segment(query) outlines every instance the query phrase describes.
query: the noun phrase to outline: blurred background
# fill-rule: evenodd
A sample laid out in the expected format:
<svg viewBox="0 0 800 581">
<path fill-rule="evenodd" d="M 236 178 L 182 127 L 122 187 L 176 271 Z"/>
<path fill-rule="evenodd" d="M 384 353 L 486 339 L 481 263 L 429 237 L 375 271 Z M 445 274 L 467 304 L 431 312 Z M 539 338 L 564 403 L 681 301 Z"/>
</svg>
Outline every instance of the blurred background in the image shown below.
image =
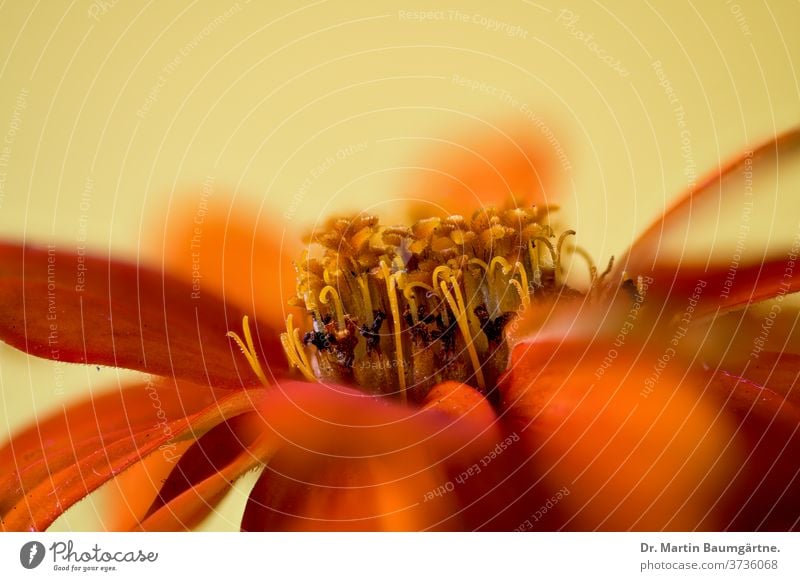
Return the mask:
<svg viewBox="0 0 800 581">
<path fill-rule="evenodd" d="M 167 217 L 178 211 L 200 212 L 216 200 L 234 200 L 288 239 L 297 239 L 325 216 L 356 210 L 375 212 L 389 222 L 407 220 L 409 203 L 416 200 L 415 213 L 448 212 L 448 199 L 460 210 L 471 195 L 477 205 L 513 194 L 562 205 L 561 220 L 578 231 L 579 242 L 601 263 L 620 253 L 679 193 L 730 156 L 800 123 L 799 39 L 800 3 L 728 0 L 699 3 L 665 0 L 636 3 L 624 1 L 377 2 L 134 2 L 127 0 L 79 0 L 72 2 L 5 2 L 0 12 L 0 236 L 158 263 Z M 33 419 L 93 392 L 120 387 L 137 374 L 109 369 L 55 364 L 31 358 L 0 343 L 0 442 Z M 98 529 L 104 501 L 101 495 L 73 508 L 55 524 L 55 529 Z M 484 163 L 497 170 L 482 192 L 464 190 L 447 176 Z M 235 530 L 244 495 L 236 492 L 204 527 Z"/>
</svg>

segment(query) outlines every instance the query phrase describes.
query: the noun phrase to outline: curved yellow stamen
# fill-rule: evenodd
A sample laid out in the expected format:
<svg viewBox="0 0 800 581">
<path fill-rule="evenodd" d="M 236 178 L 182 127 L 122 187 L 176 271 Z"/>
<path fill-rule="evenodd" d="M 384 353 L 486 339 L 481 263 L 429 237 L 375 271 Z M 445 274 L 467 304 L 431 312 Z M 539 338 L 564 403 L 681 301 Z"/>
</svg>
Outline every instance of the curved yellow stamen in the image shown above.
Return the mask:
<svg viewBox="0 0 800 581">
<path fill-rule="evenodd" d="M 319 301 L 323 304 L 327 305 L 329 301 L 328 296 L 332 295 L 334 302 L 334 309 L 336 313 L 338 327 L 339 331 L 345 329 L 344 309 L 338 292 L 333 286 L 328 285 L 322 289 L 319 295 Z"/>
<path fill-rule="evenodd" d="M 287 330 L 289 334 L 293 339 L 296 350 L 304 366 L 308 371 L 310 376 L 313 378 L 313 373 L 311 373 L 311 366 L 309 361 L 305 352 L 304 346 L 300 337 L 300 330 L 293 327 L 293 317 L 290 313 L 287 318 Z"/>
<path fill-rule="evenodd" d="M 615 257 L 612 255 L 605 270 L 599 275 L 598 280 L 598 285 L 602 284 L 605 279 L 611 272 L 613 268 Z"/>
<path fill-rule="evenodd" d="M 404 285 L 402 289 L 405 298 L 409 304 L 411 312 L 412 319 L 415 324 L 419 322 L 418 317 L 418 306 L 413 291 L 414 288 L 422 288 L 429 292 L 435 292 L 431 286 L 421 282 L 411 282 Z"/>
<path fill-rule="evenodd" d="M 389 299 L 393 328 L 395 347 L 395 354 L 397 358 L 397 366 L 401 400 L 404 404 L 407 400 L 405 374 L 405 365 L 402 344 L 399 306 L 397 298 L 396 287 L 396 281 L 394 275 L 390 273 L 389 268 L 385 262 L 381 262 L 381 266 L 387 286 L 387 292 Z"/>
<path fill-rule="evenodd" d="M 366 280 L 367 274 L 365 273 L 357 277 L 357 283 L 359 286 L 363 299 L 365 312 L 366 323 L 371 325 L 374 319 L 373 316 L 373 309 L 370 292 L 367 279 Z"/>
<path fill-rule="evenodd" d="M 534 285 L 538 287 L 542 286 L 541 277 L 540 260 L 538 248 L 535 248 L 531 240 L 528 240 L 528 249 L 532 272 Z"/>
<path fill-rule="evenodd" d="M 295 329 L 293 325 L 293 317 L 290 313 L 287 318 L 287 333 L 280 334 L 280 340 L 289 361 L 295 367 L 302 373 L 304 377 L 310 381 L 317 381 L 312 371 L 310 363 L 306 355 L 304 347 L 300 338 L 299 329 Z"/>
<path fill-rule="evenodd" d="M 590 254 L 583 248 L 579 246 L 574 246 L 567 249 L 567 251 L 579 255 L 586 263 L 589 270 L 590 278 L 590 285 L 592 289 L 596 285 L 598 278 L 598 270 Z"/>
<path fill-rule="evenodd" d="M 473 258 L 469 259 L 468 264 L 472 264 L 477 265 L 481 267 L 486 271 L 488 272 L 489 268 L 489 266 L 486 262 L 481 259 L 477 258 Z"/>
<path fill-rule="evenodd" d="M 530 303 L 530 299 L 525 292 L 522 285 L 517 279 L 512 279 L 509 281 L 512 286 L 514 286 L 520 298 L 524 308 L 529 307 Z"/>
<path fill-rule="evenodd" d="M 520 296 L 523 305 L 526 309 L 530 304 L 530 294 L 527 274 L 521 262 L 517 261 L 514 266 L 515 275 L 518 274 L 520 278 L 520 282 L 515 285 Z M 517 282 L 512 279 L 511 283 L 513 284 Z"/>
<path fill-rule="evenodd" d="M 433 287 L 437 289 L 439 284 L 438 279 L 441 273 L 445 273 L 445 282 L 452 276 L 453 272 L 451 268 L 445 265 L 440 265 L 434 269 L 432 275 Z"/>
<path fill-rule="evenodd" d="M 492 259 L 489 265 L 489 276 L 493 278 L 495 274 L 495 271 L 497 264 L 500 264 L 502 268 L 503 274 L 508 274 L 512 268 L 509 262 L 505 258 L 501 256 L 497 256 Z"/>
<path fill-rule="evenodd" d="M 247 360 L 253 371 L 264 386 L 270 385 L 268 381 L 259 360 L 254 344 L 250 330 L 249 323 L 249 319 L 246 314 L 242 320 L 242 325 L 244 340 L 236 333 L 230 331 L 226 333 L 226 336 L 234 340 L 241 350 Z"/>
<path fill-rule="evenodd" d="M 482 371 L 480 362 L 473 341 L 469 327 L 469 323 L 467 319 L 465 303 L 455 276 L 451 276 L 450 280 L 455 296 L 447 289 L 447 284 L 444 280 L 439 284 L 443 294 L 455 316 L 460 330 L 465 341 L 467 350 L 473 367 L 478 385 L 481 390 L 485 390 L 485 382 Z"/>
<path fill-rule="evenodd" d="M 498 256 L 493 258 L 489 266 L 489 276 L 493 277 L 497 264 L 501 265 L 503 274 L 506 275 L 511 274 L 512 277 L 519 273 L 520 281 L 512 279 L 508 282 L 513 285 L 517 291 L 523 306 L 527 308 L 530 304 L 530 300 L 527 274 L 523 265 L 518 261 L 512 266 L 504 257 Z"/>
<path fill-rule="evenodd" d="M 303 299 L 305 303 L 307 310 L 311 312 L 315 319 L 315 320 L 320 321 L 322 320 L 321 314 L 318 307 L 317 300 L 314 295 L 313 291 L 307 289 L 303 294 Z"/>
<path fill-rule="evenodd" d="M 561 260 L 562 254 L 562 247 L 567 237 L 577 234 L 574 230 L 567 230 L 562 233 L 559 237 L 556 248 L 556 259 L 554 265 L 555 281 L 557 285 L 561 281 L 559 276 L 561 272 L 562 268 Z"/>
<path fill-rule="evenodd" d="M 541 236 L 532 237 L 532 241 L 540 241 L 547 247 L 551 257 L 551 259 L 555 265 L 557 258 L 557 254 L 555 249 L 549 239 Z"/>
<path fill-rule="evenodd" d="M 556 267 L 561 269 L 561 248 L 564 244 L 564 241 L 570 236 L 574 236 L 578 233 L 574 230 L 565 230 L 558 238 L 558 243 L 556 246 L 556 250 L 557 262 Z"/>
</svg>

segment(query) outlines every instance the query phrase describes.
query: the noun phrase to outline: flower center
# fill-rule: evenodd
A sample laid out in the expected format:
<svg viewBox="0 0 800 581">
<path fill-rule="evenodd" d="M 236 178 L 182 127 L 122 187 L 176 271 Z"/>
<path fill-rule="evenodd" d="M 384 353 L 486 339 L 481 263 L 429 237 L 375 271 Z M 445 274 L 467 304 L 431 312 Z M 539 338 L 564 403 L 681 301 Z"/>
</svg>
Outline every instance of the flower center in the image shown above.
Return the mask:
<svg viewBox="0 0 800 581">
<path fill-rule="evenodd" d="M 305 311 L 303 331 L 289 314 L 281 340 L 290 364 L 309 379 L 355 385 L 372 394 L 394 395 L 403 401 L 421 401 L 433 385 L 446 380 L 462 381 L 487 394 L 505 369 L 511 348 L 507 325 L 531 304 L 565 292 L 578 293 L 564 284 L 562 259 L 565 240 L 576 232 L 569 230 L 556 234 L 547 221 L 553 208 L 532 207 L 509 210 L 479 210 L 468 220 L 460 216 L 424 219 L 409 227 L 386 227 L 373 216 L 359 215 L 351 218 L 331 220 L 325 229 L 311 234 L 309 249 L 297 264 L 297 295 L 289 303 Z M 565 251 L 587 257 L 582 249 L 569 248 Z M 589 262 L 593 283 L 597 278 L 597 269 Z"/>
</svg>

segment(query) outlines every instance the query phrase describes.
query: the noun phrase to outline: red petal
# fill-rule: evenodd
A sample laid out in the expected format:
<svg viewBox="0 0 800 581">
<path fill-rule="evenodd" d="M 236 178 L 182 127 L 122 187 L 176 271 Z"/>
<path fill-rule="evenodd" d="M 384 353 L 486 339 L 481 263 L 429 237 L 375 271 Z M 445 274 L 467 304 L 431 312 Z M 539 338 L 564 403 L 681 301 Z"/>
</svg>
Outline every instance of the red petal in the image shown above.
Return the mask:
<svg viewBox="0 0 800 581">
<path fill-rule="evenodd" d="M 800 409 L 773 391 L 746 379 L 718 371 L 712 379 L 712 386 L 724 394 L 726 411 L 738 422 L 737 440 L 743 444 L 743 460 L 718 503 L 725 506 L 728 520 L 722 524 L 728 529 L 748 531 L 757 530 L 788 530 L 800 528 Z"/>
<path fill-rule="evenodd" d="M 255 442 L 259 434 L 259 430 L 253 429 L 256 423 L 249 413 L 233 418 L 217 426 L 197 440 L 181 457 L 177 464 L 167 477 L 156 498 L 145 516 L 147 517 L 182 494 L 193 489 L 203 481 L 217 473 L 233 462 Z M 203 507 L 209 512 L 213 507 L 202 498 L 198 498 L 198 518 Z"/>
<path fill-rule="evenodd" d="M 1 244 L 0 253 L 0 338 L 14 346 L 31 354 L 55 360 L 118 366 L 187 379 L 200 384 L 229 387 L 258 385 L 259 381 L 225 332 L 241 330 L 241 313 L 227 308 L 218 298 L 204 291 L 197 293 L 191 286 L 155 271 L 110 259 L 47 249 L 38 249 L 11 244 Z M 278 370 L 285 369 L 285 361 L 276 332 L 263 328 L 255 333 L 269 357 L 268 362 Z"/>
<path fill-rule="evenodd" d="M 270 447 L 273 443 L 265 440 L 256 442 L 248 452 L 238 455 L 234 461 L 182 493 L 152 514 L 139 525 L 140 529 L 146 531 L 173 531 L 188 530 L 200 523 L 212 507 L 219 503 L 230 488 L 232 483 L 246 472 L 259 466 L 262 458 L 270 456 L 273 451 Z"/>
<path fill-rule="evenodd" d="M 496 425 L 497 417 L 489 402 L 474 388 L 465 384 L 453 381 L 446 381 L 435 386 L 429 391 L 423 403 L 423 409 L 436 410 L 456 418 L 463 417 L 473 421 L 475 425 L 487 429 L 491 429 Z"/>
<path fill-rule="evenodd" d="M 528 450 L 527 479 L 532 483 L 540 482 L 548 491 L 549 502 L 534 507 L 523 528 L 591 530 L 687 530 L 720 526 L 708 513 L 736 465 L 738 449 L 731 445 L 732 430 L 727 419 L 719 414 L 720 405 L 714 397 L 704 393 L 704 384 L 675 362 L 654 373 L 663 352 L 640 350 L 641 345 L 626 349 L 610 345 L 593 348 L 585 344 L 522 344 L 516 347 L 510 373 L 501 387 L 505 416 L 522 435 Z"/>
<path fill-rule="evenodd" d="M 4 490 L 0 507 L 3 529 L 8 530 L 43 529 L 73 504 L 125 469 L 169 442 L 203 433 L 223 419 L 252 408 L 254 395 L 261 391 L 211 391 L 192 384 L 176 388 L 152 384 L 131 387 L 118 392 L 111 392 L 69 408 L 13 438 L 0 452 L 0 463 L 14 470 L 0 480 L 0 490 Z M 173 452 L 168 445 L 161 450 L 165 455 Z"/>
<path fill-rule="evenodd" d="M 493 435 L 488 437 L 475 430 L 472 421 L 449 419 L 438 413 L 422 412 L 387 404 L 358 392 L 339 387 L 297 383 L 285 386 L 282 393 L 274 392 L 262 408 L 265 424 L 284 444 L 267 465 L 248 502 L 242 525 L 243 530 L 411 530 L 471 527 L 467 519 L 468 498 L 484 485 L 489 491 L 486 474 L 475 473 L 459 482 L 456 478 L 477 463 L 498 442 Z"/>
<path fill-rule="evenodd" d="M 732 370 L 737 374 L 752 382 L 756 383 L 784 398 L 795 406 L 800 408 L 800 354 L 786 353 L 762 352 L 756 360 L 752 361 L 745 368 Z"/>
<path fill-rule="evenodd" d="M 652 306 L 656 299 L 669 301 L 679 309 L 685 309 L 688 300 L 697 294 L 694 316 L 715 315 L 742 308 L 751 304 L 800 291 L 800 268 L 794 269 L 796 260 L 786 256 L 767 258 L 761 263 L 741 266 L 732 271 L 726 264 L 707 267 L 672 264 L 660 264 L 646 275 L 648 284 L 648 304 Z"/>
<path fill-rule="evenodd" d="M 299 234 L 280 222 L 265 208 L 259 208 L 246 199 L 217 192 L 212 197 L 205 190 L 186 196 L 170 207 L 164 216 L 163 237 L 154 237 L 149 251 L 154 261 L 163 262 L 165 269 L 186 281 L 199 283 L 204 291 L 222 296 L 227 303 L 236 305 L 245 313 L 255 314 L 261 322 L 274 328 L 284 328 L 287 300 L 295 294 L 295 273 L 293 262 L 299 258 L 302 248 Z"/>
<path fill-rule="evenodd" d="M 755 264 L 774 252 L 775 244 L 791 245 L 796 228 L 796 192 L 800 167 L 800 129 L 795 129 L 775 138 L 723 166 L 687 192 L 636 240 L 625 257 L 617 262 L 617 271 L 645 275 L 660 264 L 707 268 L 712 262 L 736 269 L 740 263 Z M 766 244 L 759 234 L 758 229 L 769 236 Z"/>
</svg>

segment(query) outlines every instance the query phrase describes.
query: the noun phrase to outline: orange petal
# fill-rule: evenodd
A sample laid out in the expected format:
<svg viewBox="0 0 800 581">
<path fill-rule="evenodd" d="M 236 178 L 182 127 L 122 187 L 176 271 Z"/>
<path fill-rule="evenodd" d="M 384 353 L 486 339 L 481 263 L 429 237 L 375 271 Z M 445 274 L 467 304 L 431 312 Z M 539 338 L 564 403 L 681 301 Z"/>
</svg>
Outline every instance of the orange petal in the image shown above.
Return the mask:
<svg viewBox="0 0 800 581">
<path fill-rule="evenodd" d="M 488 429 L 494 427 L 497 421 L 497 417 L 492 407 L 485 397 L 474 388 L 468 385 L 453 381 L 446 381 L 435 386 L 429 391 L 423 403 L 423 409 L 436 410 L 453 417 L 467 419 L 476 425 Z"/>
<path fill-rule="evenodd" d="M 739 378 L 759 391 L 762 397 L 785 399 L 789 403 L 796 407 L 800 407 L 800 355 L 792 353 L 780 353 L 764 351 L 759 353 L 757 358 L 749 357 L 745 358 L 737 357 L 735 361 L 725 361 L 720 366 L 720 371 L 733 381 Z"/>
<path fill-rule="evenodd" d="M 634 276 L 647 274 L 653 270 L 672 268 L 687 268 L 707 270 L 710 264 L 724 265 L 725 270 L 732 269 L 732 278 L 736 277 L 739 264 L 755 264 L 777 254 L 781 244 L 790 247 L 796 229 L 795 204 L 800 164 L 800 129 L 793 129 L 739 156 L 712 173 L 689 190 L 669 208 L 636 240 L 627 253 L 617 262 L 616 273 L 627 272 Z M 758 229 L 768 229 L 769 237 L 765 243 Z M 733 210 L 733 215 L 723 213 Z"/>
<path fill-rule="evenodd" d="M 467 522 L 467 498 L 476 498 L 476 490 L 487 484 L 486 476 L 481 474 L 479 460 L 497 444 L 495 437 L 476 433 L 474 424 L 450 419 L 441 414 L 410 409 L 390 404 L 345 388 L 315 384 L 282 385 L 282 392 L 274 391 L 262 409 L 265 426 L 285 443 L 269 461 L 248 502 L 242 525 L 243 530 L 397 530 L 456 529 L 473 526 Z"/>
<path fill-rule="evenodd" d="M 246 472 L 259 466 L 263 458 L 271 456 L 274 451 L 273 447 L 275 443 L 267 437 L 254 442 L 248 450 L 238 455 L 234 460 L 219 471 L 213 473 L 192 487 L 184 491 L 144 519 L 138 528 L 145 531 L 178 531 L 189 530 L 200 523 L 214 506 L 219 503 L 230 489 L 232 483 Z"/>
<path fill-rule="evenodd" d="M 503 127 L 481 125 L 470 134 L 452 140 L 441 140 L 410 177 L 408 206 L 413 218 L 457 214 L 469 216 L 477 209 L 487 206 L 503 207 L 507 206 L 552 205 L 557 200 L 552 188 L 557 166 L 553 147 L 542 138 L 534 137 L 531 133 Z"/>
<path fill-rule="evenodd" d="M 103 506 L 101 517 L 106 530 L 115 531 L 127 531 L 135 528 L 145 515 L 157 496 L 159 490 L 179 459 L 193 443 L 189 441 L 173 443 L 163 449 L 169 452 L 151 454 L 140 462 L 125 470 L 101 490 Z"/>
<path fill-rule="evenodd" d="M 158 384 L 132 386 L 118 392 L 112 392 L 68 408 L 13 438 L 0 452 L 0 463 L 13 471 L 0 479 L 2 527 L 6 530 L 42 530 L 70 506 L 128 467 L 167 444 L 204 433 L 223 419 L 253 408 L 255 391 L 213 391 L 194 385 L 180 385 L 176 388 Z M 171 450 L 168 446 L 161 451 L 165 454 Z"/>
<path fill-rule="evenodd" d="M 201 437 L 185 452 L 164 481 L 157 496 L 144 517 L 146 518 L 185 492 L 192 490 L 203 481 L 217 473 L 233 462 L 255 442 L 259 434 L 251 414 L 245 414 L 232 418 L 216 427 Z M 214 507 L 198 496 L 198 507 L 197 518 L 202 518 L 201 512 L 204 508 L 208 512 Z"/>
<path fill-rule="evenodd" d="M 726 529 L 747 531 L 760 530 L 793 530 L 800 527 L 800 408 L 772 390 L 746 379 L 724 372 L 716 372 L 711 379 L 711 386 L 724 397 L 724 409 L 738 423 L 737 439 L 743 446 L 742 461 L 720 499 L 719 504 L 725 507 L 726 521 L 722 523 Z M 774 379 L 773 386 L 778 387 Z"/>
<path fill-rule="evenodd" d="M 502 387 L 504 415 L 523 435 L 529 455 L 529 478 L 533 483 L 541 479 L 551 493 L 549 502 L 540 506 L 527 521 L 533 528 L 585 530 L 688 530 L 720 527 L 710 508 L 727 483 L 738 457 L 731 426 L 714 397 L 704 393 L 704 383 L 675 362 L 654 372 L 663 353 L 631 348 L 592 348 L 585 344 L 521 344 L 515 348 L 511 370 Z"/>
<path fill-rule="evenodd" d="M 292 263 L 299 258 L 302 247 L 300 234 L 288 223 L 283 223 L 266 209 L 258 207 L 242 197 L 201 191 L 183 196 L 169 208 L 164 217 L 163 236 L 154 238 L 148 251 L 154 260 L 160 262 L 172 273 L 200 289 L 223 297 L 226 302 L 236 305 L 242 312 L 254 314 L 261 323 L 279 329 L 283 329 L 287 300 L 295 294 L 295 271 Z"/>
<path fill-rule="evenodd" d="M 785 255 L 765 258 L 763 262 L 739 266 L 735 271 L 731 271 L 728 265 L 711 265 L 707 267 L 662 263 L 646 274 L 648 282 L 648 304 L 652 305 L 655 300 L 664 300 L 684 310 L 688 300 L 696 294 L 695 316 L 716 315 L 745 307 L 751 304 L 800 291 L 800 268 L 795 269 L 796 258 Z"/>
<path fill-rule="evenodd" d="M 160 375 L 179 377 L 204 385 L 235 387 L 258 385 L 259 381 L 226 334 L 228 330 L 239 331 L 241 324 L 241 311 L 226 308 L 225 304 L 209 293 L 195 295 L 191 286 L 162 273 L 111 259 L 49 249 L 2 244 L 0 252 L 0 338 L 17 348 L 37 356 L 55 360 L 125 367 Z M 260 339 L 269 363 L 278 371 L 285 369 L 285 361 L 276 332 L 261 327 L 253 334 Z"/>
</svg>

